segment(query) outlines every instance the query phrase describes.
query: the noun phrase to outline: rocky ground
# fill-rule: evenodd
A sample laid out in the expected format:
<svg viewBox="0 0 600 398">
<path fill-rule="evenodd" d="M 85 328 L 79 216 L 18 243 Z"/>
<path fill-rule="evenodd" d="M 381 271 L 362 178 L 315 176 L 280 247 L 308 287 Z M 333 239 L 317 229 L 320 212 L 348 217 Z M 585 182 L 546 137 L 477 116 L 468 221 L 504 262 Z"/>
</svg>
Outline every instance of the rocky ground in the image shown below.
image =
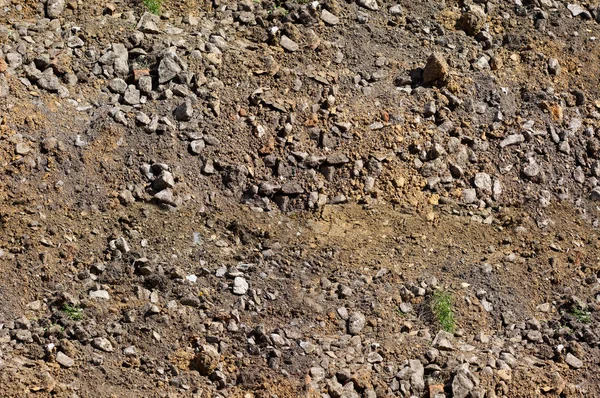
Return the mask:
<svg viewBox="0 0 600 398">
<path fill-rule="evenodd" d="M 0 397 L 319 397 L 323 398 L 442 397 L 600 397 L 600 238 L 597 232 L 600 195 L 600 8 L 597 4 L 541 0 L 408 1 L 360 0 L 127 1 L 0 0 Z"/>
</svg>

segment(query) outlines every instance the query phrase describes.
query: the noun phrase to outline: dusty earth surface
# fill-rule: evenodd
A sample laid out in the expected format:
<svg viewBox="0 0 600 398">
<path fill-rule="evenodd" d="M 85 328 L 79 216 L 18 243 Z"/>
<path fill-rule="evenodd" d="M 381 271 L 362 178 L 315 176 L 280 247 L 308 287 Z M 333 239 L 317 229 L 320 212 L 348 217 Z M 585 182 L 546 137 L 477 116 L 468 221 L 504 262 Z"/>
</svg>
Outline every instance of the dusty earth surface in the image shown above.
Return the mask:
<svg viewBox="0 0 600 398">
<path fill-rule="evenodd" d="M 600 397 L 600 241 L 597 233 L 600 167 L 600 9 L 595 2 L 571 3 L 553 0 L 399 1 L 369 0 L 265 1 L 154 1 L 0 0 L 0 397 L 8 397 L 430 397 Z"/>
</svg>

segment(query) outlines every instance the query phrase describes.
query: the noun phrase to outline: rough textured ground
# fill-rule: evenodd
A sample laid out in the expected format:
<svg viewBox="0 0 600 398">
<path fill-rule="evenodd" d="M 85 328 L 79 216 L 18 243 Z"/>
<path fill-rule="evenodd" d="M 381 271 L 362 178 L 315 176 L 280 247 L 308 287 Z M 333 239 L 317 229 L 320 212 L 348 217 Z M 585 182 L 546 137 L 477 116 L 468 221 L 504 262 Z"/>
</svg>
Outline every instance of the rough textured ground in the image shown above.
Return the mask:
<svg viewBox="0 0 600 398">
<path fill-rule="evenodd" d="M 138 1 L 0 0 L 0 397 L 319 397 L 323 398 L 600 396 L 600 302 L 598 212 L 600 165 L 599 7 L 593 2 L 578 4 L 552 0 L 395 2 L 379 0 L 259 1 L 164 1 L 157 11 Z"/>
</svg>

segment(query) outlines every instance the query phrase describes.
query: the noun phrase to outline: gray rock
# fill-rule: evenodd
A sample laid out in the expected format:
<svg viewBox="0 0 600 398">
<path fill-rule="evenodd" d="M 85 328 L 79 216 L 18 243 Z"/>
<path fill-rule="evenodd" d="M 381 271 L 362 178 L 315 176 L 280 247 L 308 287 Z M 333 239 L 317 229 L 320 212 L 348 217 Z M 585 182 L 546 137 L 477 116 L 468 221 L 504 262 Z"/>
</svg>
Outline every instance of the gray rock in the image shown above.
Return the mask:
<svg viewBox="0 0 600 398">
<path fill-rule="evenodd" d="M 593 19 L 590 13 L 584 8 L 578 4 L 569 4 L 568 3 L 567 8 L 571 13 L 573 17 L 575 17 L 579 16 L 584 19 L 587 20 Z"/>
<path fill-rule="evenodd" d="M 555 75 L 556 76 L 560 75 L 561 69 L 558 59 L 554 58 L 550 58 L 548 61 L 548 71 L 551 75 Z"/>
<path fill-rule="evenodd" d="M 140 91 L 133 85 L 129 85 L 124 94 L 123 95 L 123 100 L 126 104 L 131 105 L 136 105 L 140 103 Z"/>
<path fill-rule="evenodd" d="M 321 19 L 326 23 L 330 25 L 337 25 L 340 21 L 338 17 L 332 14 L 332 13 L 325 9 L 323 9 L 321 15 Z"/>
<path fill-rule="evenodd" d="M 66 368 L 71 368 L 74 364 L 74 360 L 62 352 L 58 351 L 56 355 L 56 362 L 60 364 L 62 366 Z"/>
<path fill-rule="evenodd" d="M 93 299 L 98 299 L 109 300 L 110 298 L 109 292 L 105 290 L 98 290 L 94 291 L 90 291 L 89 293 L 89 297 Z"/>
<path fill-rule="evenodd" d="M 185 102 L 178 106 L 174 111 L 174 116 L 176 120 L 181 121 L 190 121 L 192 118 L 194 112 L 191 101 L 188 99 L 186 99 Z"/>
<path fill-rule="evenodd" d="M 169 171 L 163 170 L 159 176 L 154 180 L 152 186 L 155 190 L 160 191 L 161 191 L 168 188 L 173 188 L 175 185 L 174 177 L 172 175 Z"/>
<path fill-rule="evenodd" d="M 513 145 L 522 143 L 525 141 L 525 137 L 521 134 L 511 134 L 502 140 L 499 145 L 501 149 L 502 148 Z"/>
<path fill-rule="evenodd" d="M 468 396 L 475 386 L 473 382 L 470 380 L 468 376 L 462 373 L 458 373 L 454 378 L 452 382 L 452 396 L 455 398 L 465 398 Z"/>
<path fill-rule="evenodd" d="M 161 59 L 158 69 L 159 84 L 163 84 L 170 81 L 179 73 L 183 70 L 180 64 L 172 54 L 168 54 Z"/>
<path fill-rule="evenodd" d="M 348 333 L 352 335 L 356 335 L 362 331 L 366 324 L 366 318 L 362 313 L 358 312 L 353 312 L 349 317 L 347 323 Z"/>
<path fill-rule="evenodd" d="M 540 172 L 541 171 L 540 167 L 537 162 L 533 161 L 529 161 L 531 162 L 523 168 L 523 171 L 524 175 L 530 178 L 536 177 Z"/>
<path fill-rule="evenodd" d="M 200 140 L 195 140 L 190 142 L 189 147 L 190 152 L 195 155 L 199 155 L 205 147 L 205 141 L 202 139 L 198 139 Z"/>
<path fill-rule="evenodd" d="M 474 180 L 474 184 L 476 188 L 483 192 L 487 194 L 491 194 L 492 192 L 492 180 L 489 174 L 485 173 L 477 173 L 475 176 Z"/>
<path fill-rule="evenodd" d="M 579 368 L 583 367 L 583 362 L 579 359 L 570 353 L 568 353 L 565 358 L 565 362 L 571 367 L 575 369 L 579 369 Z"/>
<path fill-rule="evenodd" d="M 177 204 L 173 193 L 171 189 L 167 188 L 159 192 L 154 195 L 154 198 L 160 202 L 171 206 L 176 206 Z"/>
<path fill-rule="evenodd" d="M 362 7 L 370 10 L 375 11 L 379 9 L 379 6 L 376 0 L 357 0 L 357 4 Z"/>
<path fill-rule="evenodd" d="M 108 86 L 110 90 L 116 93 L 123 94 L 127 90 L 128 86 L 126 82 L 123 79 L 119 78 L 115 78 L 110 81 L 109 86 Z"/>
<path fill-rule="evenodd" d="M 299 50 L 299 45 L 288 37 L 284 35 L 282 35 L 280 41 L 280 45 L 286 50 L 290 52 L 294 52 L 298 50 Z"/>
<path fill-rule="evenodd" d="M 158 26 L 159 20 L 160 20 L 158 16 L 148 12 L 145 12 L 139 20 L 137 25 L 137 29 L 144 33 L 155 34 L 161 33 L 161 32 Z"/>
<path fill-rule="evenodd" d="M 95 348 L 105 352 L 110 352 L 114 351 L 114 348 L 109 340 L 105 338 L 101 337 L 98 337 L 93 339 L 91 345 Z"/>
<path fill-rule="evenodd" d="M 402 15 L 403 11 L 401 5 L 399 4 L 395 4 L 397 5 L 391 6 L 388 10 L 388 12 L 393 16 L 398 16 Z"/>
<path fill-rule="evenodd" d="M 80 48 L 84 46 L 84 42 L 83 41 L 80 37 L 76 36 L 70 36 L 67 40 L 67 46 L 70 48 Z"/>
<path fill-rule="evenodd" d="M 145 76 L 141 76 L 138 81 L 138 87 L 140 91 L 144 94 L 149 94 L 152 90 L 152 77 L 147 75 Z"/>
<path fill-rule="evenodd" d="M 237 295 L 242 295 L 246 294 L 249 288 L 249 285 L 247 281 L 242 277 L 237 277 L 234 279 L 233 286 L 233 293 Z"/>
<path fill-rule="evenodd" d="M 296 195 L 304 193 L 304 189 L 302 187 L 299 183 L 294 181 L 291 181 L 286 183 L 282 186 L 281 191 L 284 195 Z"/>
<path fill-rule="evenodd" d="M 433 347 L 437 349 L 442 350 L 449 351 L 454 349 L 452 342 L 453 340 L 453 335 L 450 333 L 443 330 L 440 330 L 435 337 L 433 341 Z"/>
<path fill-rule="evenodd" d="M 53 19 L 53 18 L 57 18 L 61 15 L 64 10 L 65 4 L 64 0 L 47 0 L 46 7 L 46 13 L 47 17 Z"/>
<path fill-rule="evenodd" d="M 10 90 L 7 79 L 3 73 L 0 73 L 0 98 L 2 98 L 7 97 L 10 91 Z"/>
<path fill-rule="evenodd" d="M 477 201 L 477 194 L 476 190 L 471 188 L 467 188 L 462 190 L 462 199 L 463 203 L 468 204 L 469 204 L 473 203 Z"/>
<path fill-rule="evenodd" d="M 16 340 L 21 342 L 25 342 L 30 343 L 28 342 L 33 342 L 32 334 L 30 330 L 23 330 L 21 329 L 16 331 L 15 336 Z"/>
<path fill-rule="evenodd" d="M 15 147 L 15 153 L 19 155 L 24 155 L 28 154 L 31 150 L 31 148 L 25 143 L 20 142 L 22 143 L 17 143 Z"/>
<path fill-rule="evenodd" d="M 421 393 L 425 390 L 424 369 L 423 365 L 420 360 L 410 360 L 409 364 L 412 374 L 410 378 L 411 383 L 411 387 L 413 394 L 421 395 Z"/>
</svg>

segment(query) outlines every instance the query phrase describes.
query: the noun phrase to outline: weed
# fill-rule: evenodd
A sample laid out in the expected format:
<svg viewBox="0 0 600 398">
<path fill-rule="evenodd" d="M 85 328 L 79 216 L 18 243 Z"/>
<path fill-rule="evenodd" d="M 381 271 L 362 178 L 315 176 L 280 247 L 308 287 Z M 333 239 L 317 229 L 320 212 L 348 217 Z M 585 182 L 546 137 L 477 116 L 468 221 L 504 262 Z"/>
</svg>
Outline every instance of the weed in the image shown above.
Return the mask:
<svg viewBox="0 0 600 398">
<path fill-rule="evenodd" d="M 70 319 L 75 321 L 80 320 L 83 318 L 83 310 L 80 308 L 74 307 L 68 304 L 65 304 L 62 309 L 62 311 L 66 314 L 67 314 Z"/>
<path fill-rule="evenodd" d="M 591 316 L 590 312 L 585 311 L 577 308 L 573 308 L 571 313 L 575 316 L 578 321 L 582 323 L 590 323 L 591 321 Z"/>
<path fill-rule="evenodd" d="M 143 3 L 152 14 L 159 15 L 162 7 L 163 0 L 143 0 Z"/>
<path fill-rule="evenodd" d="M 431 309 L 435 317 L 442 329 L 448 332 L 453 332 L 455 328 L 455 324 L 454 317 L 452 309 L 452 297 L 449 292 L 441 291 L 437 291 L 433 294 L 431 303 L 432 305 Z"/>
</svg>

